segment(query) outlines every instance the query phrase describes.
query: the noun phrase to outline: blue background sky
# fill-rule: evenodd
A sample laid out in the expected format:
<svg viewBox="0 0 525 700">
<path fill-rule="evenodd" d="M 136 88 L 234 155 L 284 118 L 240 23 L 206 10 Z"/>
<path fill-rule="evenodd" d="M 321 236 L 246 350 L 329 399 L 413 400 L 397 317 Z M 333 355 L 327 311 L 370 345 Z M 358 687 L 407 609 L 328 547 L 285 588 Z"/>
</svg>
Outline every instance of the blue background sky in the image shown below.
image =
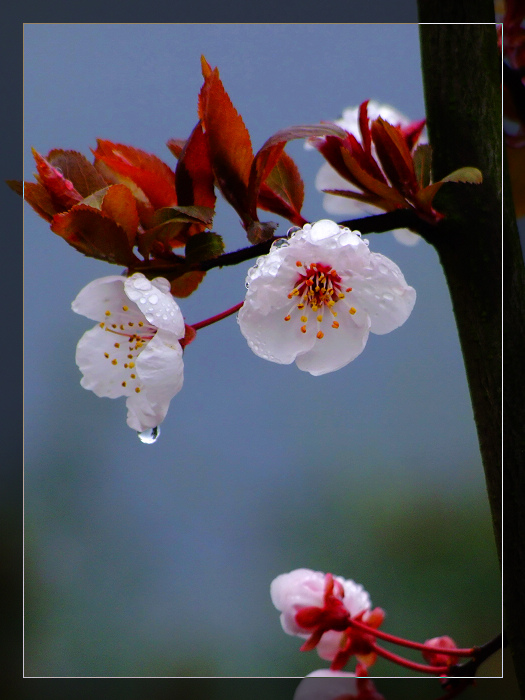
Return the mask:
<svg viewBox="0 0 525 700">
<path fill-rule="evenodd" d="M 419 297 L 406 325 L 387 336 L 371 336 L 364 353 L 344 369 L 316 379 L 292 366 L 278 366 L 252 355 L 233 317 L 203 330 L 185 353 L 185 384 L 171 406 L 156 445 L 142 445 L 125 423 L 125 400 L 100 399 L 80 387 L 74 356 L 76 342 L 92 322 L 71 312 L 70 304 L 85 283 L 121 269 L 82 256 L 49 231 L 47 223 L 25 207 L 25 350 L 26 674 L 41 676 L 300 676 L 324 665 L 314 653 L 300 655 L 298 640 L 284 635 L 269 597 L 269 583 L 278 574 L 301 566 L 333 572 L 361 582 L 388 615 L 385 630 L 422 639 L 447 632 L 464 645 L 481 643 L 499 630 L 498 575 L 480 460 L 463 366 L 447 289 L 435 252 L 424 241 L 412 249 L 399 245 L 390 234 L 370 235 L 370 247 L 396 261 Z M 25 25 L 25 180 L 35 171 L 30 146 L 45 154 L 55 146 L 90 153 L 98 136 L 139 147 L 176 165 L 164 142 L 187 137 L 197 120 L 197 96 L 201 85 L 200 54 L 219 67 L 224 85 L 250 132 L 254 151 L 277 129 L 339 117 L 343 109 L 369 98 L 392 104 L 415 120 L 424 116 L 417 25 L 44 25 Z M 180 304 L 188 323 L 197 322 L 243 299 L 247 264 L 210 272 L 194 295 Z M 313 183 L 322 158 L 296 142 L 287 146 L 305 180 L 304 216 L 313 221 L 326 216 Z M 221 201 L 214 226 L 231 251 L 247 243 L 236 213 Z M 393 676 L 395 667 L 377 664 L 374 673 Z"/>
</svg>

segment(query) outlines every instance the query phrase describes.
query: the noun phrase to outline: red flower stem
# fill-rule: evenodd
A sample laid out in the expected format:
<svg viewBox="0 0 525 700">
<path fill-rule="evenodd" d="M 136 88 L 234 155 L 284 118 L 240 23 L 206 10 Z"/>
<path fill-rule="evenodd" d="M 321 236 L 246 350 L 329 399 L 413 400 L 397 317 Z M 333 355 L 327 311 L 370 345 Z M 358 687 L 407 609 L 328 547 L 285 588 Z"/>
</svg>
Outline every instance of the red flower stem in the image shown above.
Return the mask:
<svg viewBox="0 0 525 700">
<path fill-rule="evenodd" d="M 380 656 L 392 662 L 412 670 L 435 675 L 446 676 L 448 670 L 448 666 L 432 666 L 416 663 L 392 653 L 375 644 L 371 644 L 372 649 Z"/>
<path fill-rule="evenodd" d="M 361 630 L 381 639 L 403 646 L 423 651 L 428 651 L 436 653 L 441 653 L 456 656 L 473 657 L 476 652 L 475 648 L 471 649 L 455 649 L 435 647 L 403 639 L 371 627 L 361 622 L 350 619 L 349 625 Z"/>
<path fill-rule="evenodd" d="M 208 326 L 229 316 L 235 313 L 243 306 L 244 302 L 241 302 L 227 310 L 214 316 L 202 321 L 192 325 L 192 328 L 196 331 L 204 327 Z"/>
</svg>

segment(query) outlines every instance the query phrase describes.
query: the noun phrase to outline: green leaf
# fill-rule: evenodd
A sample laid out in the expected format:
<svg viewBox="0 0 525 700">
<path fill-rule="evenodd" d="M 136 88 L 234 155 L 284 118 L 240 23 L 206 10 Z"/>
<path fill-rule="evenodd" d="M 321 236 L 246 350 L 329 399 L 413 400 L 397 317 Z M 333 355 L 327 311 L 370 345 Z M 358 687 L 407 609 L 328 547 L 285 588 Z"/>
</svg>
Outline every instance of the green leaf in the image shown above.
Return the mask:
<svg viewBox="0 0 525 700">
<path fill-rule="evenodd" d="M 464 167 L 454 171 L 442 179 L 441 182 L 461 182 L 473 184 L 482 184 L 482 174 L 480 170 L 474 167 Z"/>
<path fill-rule="evenodd" d="M 217 233 L 209 231 L 205 231 L 191 236 L 186 245 L 185 253 L 187 262 L 190 264 L 217 257 L 224 252 L 224 243 L 222 237 Z"/>
</svg>

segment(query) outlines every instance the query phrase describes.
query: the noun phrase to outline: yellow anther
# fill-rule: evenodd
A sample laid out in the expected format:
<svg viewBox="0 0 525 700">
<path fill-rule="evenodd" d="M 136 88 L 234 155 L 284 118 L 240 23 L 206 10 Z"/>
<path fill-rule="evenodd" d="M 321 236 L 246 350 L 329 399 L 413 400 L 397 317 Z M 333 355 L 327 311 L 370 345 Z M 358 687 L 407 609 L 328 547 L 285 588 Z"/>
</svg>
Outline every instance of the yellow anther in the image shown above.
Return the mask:
<svg viewBox="0 0 525 700">
<path fill-rule="evenodd" d="M 115 343 L 114 346 L 115 348 L 119 348 L 120 346 L 120 344 L 119 343 Z"/>
<path fill-rule="evenodd" d="M 315 292 L 319 292 L 320 291 L 320 287 L 318 284 L 315 288 Z"/>
<path fill-rule="evenodd" d="M 297 267 L 301 267 L 302 265 L 301 261 L 296 261 L 296 265 Z"/>
<path fill-rule="evenodd" d="M 126 387 L 126 381 L 124 381 L 120 384 L 124 387 Z"/>
<path fill-rule="evenodd" d="M 288 315 L 284 317 L 285 322 L 286 321 L 290 321 L 291 317 L 292 316 Z"/>
<path fill-rule="evenodd" d="M 112 324 L 112 328 L 114 329 L 118 326 L 116 324 Z"/>
<path fill-rule="evenodd" d="M 132 359 L 133 357 L 133 355 L 132 354 L 128 354 L 128 359 Z"/>
<path fill-rule="evenodd" d="M 322 315 L 318 315 L 317 317 L 317 321 L 321 322 L 323 320 L 323 316 Z"/>
<path fill-rule="evenodd" d="M 321 331 L 320 330 L 317 334 L 317 338 L 320 339 L 322 339 L 324 337 L 324 333 Z"/>
<path fill-rule="evenodd" d="M 341 299 L 345 298 L 345 294 L 341 292 L 338 295 L 339 299 Z"/>
<path fill-rule="evenodd" d="M 334 328 L 338 328 L 339 327 L 339 323 L 336 321 L 335 320 L 332 324 L 333 329 Z"/>
<path fill-rule="evenodd" d="M 141 328 L 144 324 L 142 321 L 139 321 L 138 324 Z"/>
<path fill-rule="evenodd" d="M 137 376 L 133 373 L 129 375 L 131 376 L 130 377 L 133 379 L 137 378 L 135 377 Z"/>
<path fill-rule="evenodd" d="M 327 304 L 330 308 L 331 307 L 335 305 L 335 301 L 331 299 L 327 302 Z"/>
<path fill-rule="evenodd" d="M 133 322 L 128 322 L 128 326 L 132 327 L 134 324 Z"/>
<path fill-rule="evenodd" d="M 293 295 L 294 294 L 290 293 L 287 295 L 288 299 L 292 299 Z"/>
<path fill-rule="evenodd" d="M 306 316 L 301 316 L 301 318 L 300 319 L 302 323 L 306 323 L 308 319 Z"/>
<path fill-rule="evenodd" d="M 105 313 L 105 315 L 109 317 L 111 314 L 112 313 L 108 310 L 106 310 Z"/>
<path fill-rule="evenodd" d="M 123 332 L 125 330 L 124 325 L 121 324 L 120 327 L 120 328 Z"/>
<path fill-rule="evenodd" d="M 124 305 L 122 308 L 123 311 L 128 311 L 129 309 L 129 307 Z"/>
<path fill-rule="evenodd" d="M 314 312 L 318 310 L 318 306 L 314 304 L 312 305 L 312 309 Z"/>
<path fill-rule="evenodd" d="M 141 389 L 138 387 L 136 387 L 135 390 L 136 393 L 140 393 Z"/>
<path fill-rule="evenodd" d="M 117 365 L 117 359 L 113 359 L 112 362 L 113 365 Z"/>
<path fill-rule="evenodd" d="M 128 363 L 125 363 L 124 366 L 124 368 L 128 368 Z"/>
<path fill-rule="evenodd" d="M 353 315 L 356 313 L 356 309 L 353 307 L 352 307 L 349 309 L 349 313 Z"/>
<path fill-rule="evenodd" d="M 100 322 L 99 326 L 102 328 L 106 327 L 105 326 L 105 323 L 104 322 Z"/>
<path fill-rule="evenodd" d="M 304 303 L 299 303 L 297 306 L 297 308 L 301 310 L 304 309 L 305 305 Z"/>
<path fill-rule="evenodd" d="M 130 362 L 128 366 L 130 367 L 128 368 L 134 368 L 135 364 L 134 362 Z"/>
<path fill-rule="evenodd" d="M 301 329 L 300 329 L 302 333 L 306 333 L 306 326 L 305 325 L 301 326 Z"/>
<path fill-rule="evenodd" d="M 106 352 L 105 351 L 104 356 L 107 358 L 109 358 L 109 354 Z"/>
</svg>

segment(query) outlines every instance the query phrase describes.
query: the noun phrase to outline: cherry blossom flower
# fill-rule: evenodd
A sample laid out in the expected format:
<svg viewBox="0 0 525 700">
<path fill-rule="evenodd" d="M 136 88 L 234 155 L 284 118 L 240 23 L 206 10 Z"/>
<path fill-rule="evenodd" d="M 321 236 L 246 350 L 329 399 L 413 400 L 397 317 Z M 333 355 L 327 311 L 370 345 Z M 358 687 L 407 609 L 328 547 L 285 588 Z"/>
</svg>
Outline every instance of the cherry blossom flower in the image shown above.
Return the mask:
<svg viewBox="0 0 525 700">
<path fill-rule="evenodd" d="M 325 193 L 323 197 L 323 208 L 330 214 L 355 218 L 383 213 L 383 210 L 371 204 L 331 194 Z M 371 99 L 368 103 L 368 114 L 370 121 L 380 117 L 396 126 L 407 127 L 412 123 L 406 116 L 393 107 L 387 104 L 381 104 Z M 329 163 L 323 163 L 316 177 L 315 186 L 320 192 L 331 189 L 352 190 L 351 184 L 337 173 Z M 342 117 L 333 122 L 360 140 L 359 120 L 359 106 L 343 109 Z M 419 242 L 420 236 L 407 229 L 397 229 L 392 232 L 398 242 L 411 246 Z M 421 136 L 419 143 L 426 143 L 426 138 Z M 375 147 L 372 147 L 373 152 L 375 156 Z M 307 144 L 308 149 L 313 147 Z"/>
<path fill-rule="evenodd" d="M 385 334 L 402 325 L 411 313 L 416 297 L 415 290 L 407 284 L 398 266 L 387 257 L 369 251 L 368 244 L 360 235 L 329 220 L 322 220 L 294 231 L 289 238 L 276 241 L 267 255 L 260 257 L 248 273 L 246 284 L 248 289 L 245 301 L 238 315 L 240 329 L 254 353 L 265 359 L 282 364 L 296 363 L 299 368 L 316 376 L 339 369 L 357 357 L 365 347 L 369 333 Z"/>
<path fill-rule="evenodd" d="M 127 420 L 128 426 L 139 432 L 156 428 L 165 418 L 171 398 L 181 390 L 183 382 L 182 348 L 179 341 L 185 336 L 185 326 L 181 311 L 170 293 L 170 284 L 166 279 L 159 277 L 151 281 L 139 272 L 127 278 L 115 275 L 96 279 L 81 290 L 72 305 L 72 310 L 99 323 L 84 334 L 77 345 L 76 362 L 83 375 L 81 385 L 101 397 L 115 398 L 125 396 L 128 411 Z"/>
<path fill-rule="evenodd" d="M 270 592 L 273 604 L 281 613 L 280 619 L 284 631 L 288 634 L 306 638 L 310 636 L 310 631 L 297 622 L 296 616 L 299 611 L 311 607 L 322 608 L 325 602 L 326 582 L 326 575 L 321 572 L 304 568 L 300 568 L 288 573 L 279 575 L 271 583 Z M 353 580 L 347 580 L 339 576 L 333 576 L 334 588 L 334 593 L 341 601 L 346 615 L 354 616 L 371 608 L 369 595 L 360 584 L 356 584 Z"/>
</svg>

